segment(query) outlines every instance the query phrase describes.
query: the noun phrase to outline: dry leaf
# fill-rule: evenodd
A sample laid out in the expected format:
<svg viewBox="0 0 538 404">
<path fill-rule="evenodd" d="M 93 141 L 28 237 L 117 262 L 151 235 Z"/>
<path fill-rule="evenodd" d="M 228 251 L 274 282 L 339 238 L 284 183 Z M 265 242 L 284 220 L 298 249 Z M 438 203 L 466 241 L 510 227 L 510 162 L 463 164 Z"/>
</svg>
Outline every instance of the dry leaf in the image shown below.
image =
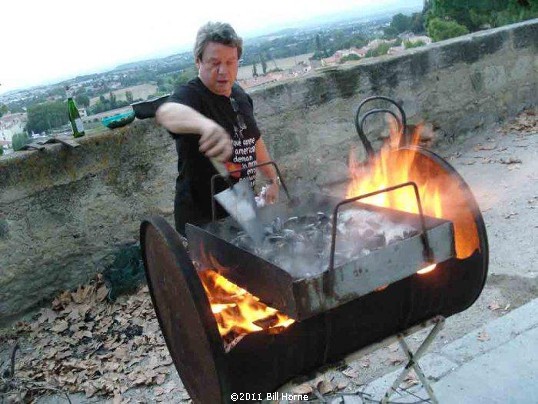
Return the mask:
<svg viewBox="0 0 538 404">
<path fill-rule="evenodd" d="M 293 388 L 292 390 L 292 394 L 298 394 L 302 395 L 304 394 L 308 394 L 312 393 L 313 390 L 311 386 L 307 383 L 304 383 L 300 385 Z"/>
<path fill-rule="evenodd" d="M 415 385 L 419 384 L 419 381 L 417 377 L 414 372 L 413 373 L 409 373 L 404 379 L 402 388 L 405 389 L 407 389 Z"/>
<path fill-rule="evenodd" d="M 327 394 L 333 391 L 334 389 L 334 387 L 331 382 L 325 379 L 324 379 L 317 383 L 316 386 L 317 390 L 323 395 Z"/>
<path fill-rule="evenodd" d="M 336 388 L 338 389 L 336 390 L 343 390 L 349 385 L 349 381 L 341 381 L 343 382 L 339 382 Z"/>
<path fill-rule="evenodd" d="M 390 357 L 389 355 L 389 361 L 391 365 L 398 365 L 404 362 L 404 358 L 403 358 L 400 356 L 395 355 L 391 355 Z"/>
<path fill-rule="evenodd" d="M 504 307 L 503 311 L 506 311 L 510 308 L 511 304 L 508 304 Z"/>
<path fill-rule="evenodd" d="M 99 302 L 101 302 L 104 300 L 105 300 L 108 295 L 108 290 L 106 286 L 104 285 L 103 285 L 97 290 L 96 295 L 96 297 Z"/>
<path fill-rule="evenodd" d="M 493 302 L 488 305 L 488 309 L 492 310 L 493 311 L 498 310 L 502 307 L 497 302 Z"/>
<path fill-rule="evenodd" d="M 478 333 L 478 335 L 477 339 L 480 341 L 486 341 L 490 340 L 490 336 L 484 331 L 482 331 Z"/>
<path fill-rule="evenodd" d="M 68 321 L 62 320 L 58 322 L 53 326 L 51 327 L 51 331 L 58 333 L 60 333 L 68 329 L 69 327 Z"/>
<path fill-rule="evenodd" d="M 346 376 L 351 378 L 355 378 L 359 376 L 359 373 L 354 368 L 350 367 L 341 372 Z"/>
</svg>

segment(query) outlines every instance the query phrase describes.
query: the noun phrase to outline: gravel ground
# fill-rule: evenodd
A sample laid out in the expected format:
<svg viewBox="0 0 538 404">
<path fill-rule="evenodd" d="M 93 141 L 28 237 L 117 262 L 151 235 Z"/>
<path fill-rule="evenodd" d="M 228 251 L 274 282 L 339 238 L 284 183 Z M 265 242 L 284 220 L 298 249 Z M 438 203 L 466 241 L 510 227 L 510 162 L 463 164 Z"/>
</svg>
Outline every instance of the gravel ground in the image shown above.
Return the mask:
<svg viewBox="0 0 538 404">
<path fill-rule="evenodd" d="M 432 346 L 432 351 L 437 351 L 444 345 L 528 302 L 538 296 L 538 251 L 537 246 L 538 222 L 538 137 L 538 110 L 510 122 L 478 132 L 469 137 L 441 147 L 436 150 L 453 165 L 469 184 L 483 213 L 487 228 L 490 251 L 490 263 L 488 280 L 481 296 L 471 308 L 446 320 L 446 326 Z M 316 384 L 319 376 L 329 382 L 325 389 L 332 390 L 337 386 L 344 391 L 356 391 L 364 384 L 400 366 L 404 357 L 395 343 L 365 356 L 354 362 L 345 370 L 337 367 L 326 370 L 301 381 Z M 169 364 L 169 372 L 164 383 L 140 387 L 132 387 L 114 399 L 95 396 L 88 399 L 83 393 L 69 394 L 72 403 L 108 402 L 161 402 L 177 403 L 190 401 L 173 366 Z M 67 402 L 64 395 L 56 394 L 38 398 L 38 403 L 52 403 Z M 416 347 L 421 341 L 426 332 L 419 332 L 409 338 L 410 345 Z M 9 348 L 5 344 L 4 349 L 0 348 L 0 366 L 4 361 Z"/>
</svg>

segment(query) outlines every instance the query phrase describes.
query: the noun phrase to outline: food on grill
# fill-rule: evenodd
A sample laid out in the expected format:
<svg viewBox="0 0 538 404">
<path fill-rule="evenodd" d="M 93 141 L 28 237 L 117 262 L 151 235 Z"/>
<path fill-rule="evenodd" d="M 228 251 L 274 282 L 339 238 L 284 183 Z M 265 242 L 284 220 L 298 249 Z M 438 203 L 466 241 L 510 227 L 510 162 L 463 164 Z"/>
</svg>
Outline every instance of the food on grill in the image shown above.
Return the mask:
<svg viewBox="0 0 538 404">
<path fill-rule="evenodd" d="M 326 269 L 330 254 L 332 227 L 332 217 L 322 212 L 298 216 L 292 216 L 285 219 L 277 217 L 266 227 L 263 242 L 258 248 L 254 247 L 252 241 L 245 232 L 240 232 L 230 243 L 244 249 L 251 250 L 261 257 L 284 269 L 295 276 L 309 277 L 322 272 Z M 353 208 L 341 212 L 338 217 L 335 265 L 337 266 L 368 254 L 372 251 L 386 246 L 396 241 L 410 237 L 419 233 L 412 226 L 394 221 L 382 214 L 375 212 L 357 208 Z"/>
</svg>

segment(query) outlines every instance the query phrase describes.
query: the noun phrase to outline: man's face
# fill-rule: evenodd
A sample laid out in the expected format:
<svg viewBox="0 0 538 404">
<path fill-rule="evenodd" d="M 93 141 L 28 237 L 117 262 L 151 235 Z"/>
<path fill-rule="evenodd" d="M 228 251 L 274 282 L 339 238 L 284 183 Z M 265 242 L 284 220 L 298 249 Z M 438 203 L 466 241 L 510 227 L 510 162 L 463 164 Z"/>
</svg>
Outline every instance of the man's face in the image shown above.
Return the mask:
<svg viewBox="0 0 538 404">
<path fill-rule="evenodd" d="M 207 88 L 214 93 L 219 95 L 230 96 L 232 87 L 236 79 L 238 70 L 238 53 L 237 48 L 224 45 L 219 43 L 209 42 L 203 52 L 201 60 L 195 61 L 199 71 L 199 77 Z"/>
</svg>

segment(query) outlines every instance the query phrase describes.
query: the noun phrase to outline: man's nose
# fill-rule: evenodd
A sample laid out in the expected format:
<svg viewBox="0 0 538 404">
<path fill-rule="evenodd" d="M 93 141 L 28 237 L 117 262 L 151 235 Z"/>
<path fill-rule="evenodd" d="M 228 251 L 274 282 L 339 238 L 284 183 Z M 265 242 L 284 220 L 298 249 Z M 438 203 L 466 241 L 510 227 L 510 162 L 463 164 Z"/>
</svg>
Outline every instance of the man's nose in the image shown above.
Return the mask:
<svg viewBox="0 0 538 404">
<path fill-rule="evenodd" d="M 223 74 L 221 75 L 227 74 L 229 70 L 228 66 L 225 66 L 227 65 L 223 63 L 219 65 L 218 70 L 217 69 L 218 74 Z"/>
</svg>

